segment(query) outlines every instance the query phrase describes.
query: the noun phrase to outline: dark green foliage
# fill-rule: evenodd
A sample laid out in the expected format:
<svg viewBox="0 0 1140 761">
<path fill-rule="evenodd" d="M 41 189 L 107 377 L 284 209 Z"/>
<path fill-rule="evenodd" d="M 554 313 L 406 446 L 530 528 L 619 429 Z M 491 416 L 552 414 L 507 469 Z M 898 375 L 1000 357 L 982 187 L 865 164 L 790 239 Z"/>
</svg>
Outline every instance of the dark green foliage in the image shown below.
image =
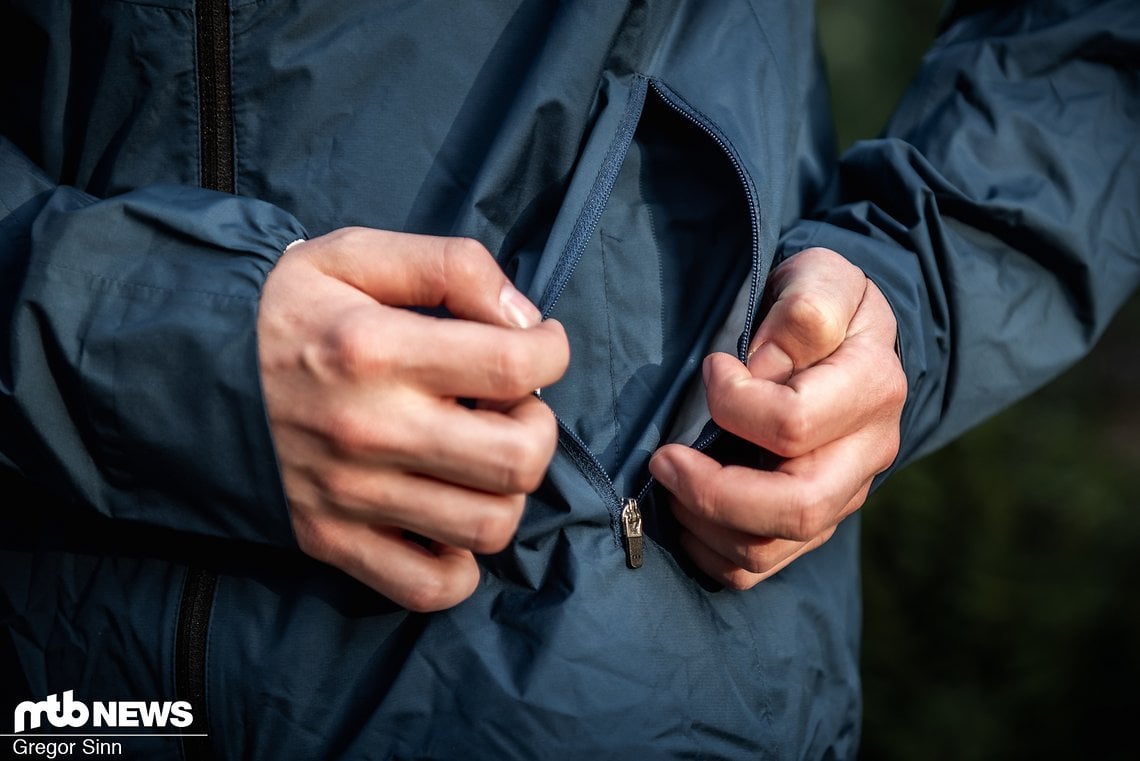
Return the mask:
<svg viewBox="0 0 1140 761">
<path fill-rule="evenodd" d="M 866 506 L 864 516 L 865 629 L 864 652 L 866 707 L 864 757 L 871 759 L 1135 758 L 1129 717 L 1140 704 L 1134 686 L 1140 671 L 1140 469 L 1140 399 L 1135 396 L 1140 370 L 1133 348 L 1140 317 L 1140 302 L 1131 303 L 1095 354 L 1061 379 L 930 458 L 898 473 Z"/>
</svg>

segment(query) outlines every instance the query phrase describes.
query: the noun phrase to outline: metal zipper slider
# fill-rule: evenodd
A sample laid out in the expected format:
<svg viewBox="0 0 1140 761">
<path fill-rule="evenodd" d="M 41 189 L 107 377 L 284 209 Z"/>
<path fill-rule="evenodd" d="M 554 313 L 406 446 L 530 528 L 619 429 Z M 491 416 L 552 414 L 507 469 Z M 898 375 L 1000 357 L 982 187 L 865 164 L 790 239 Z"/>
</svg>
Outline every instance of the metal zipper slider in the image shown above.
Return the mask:
<svg viewBox="0 0 1140 761">
<path fill-rule="evenodd" d="M 643 562 L 644 542 L 642 527 L 642 518 L 637 499 L 626 499 L 621 512 L 622 530 L 623 540 L 628 568 L 635 569 L 641 567 Z"/>
</svg>

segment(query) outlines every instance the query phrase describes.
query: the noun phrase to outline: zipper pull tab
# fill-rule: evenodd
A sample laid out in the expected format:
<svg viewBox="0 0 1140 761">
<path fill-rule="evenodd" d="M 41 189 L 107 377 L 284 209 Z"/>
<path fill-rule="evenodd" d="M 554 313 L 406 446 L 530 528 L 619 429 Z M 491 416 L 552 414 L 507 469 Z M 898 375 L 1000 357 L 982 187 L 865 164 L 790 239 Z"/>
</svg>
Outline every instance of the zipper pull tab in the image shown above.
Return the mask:
<svg viewBox="0 0 1140 761">
<path fill-rule="evenodd" d="M 626 558 L 628 567 L 634 569 L 641 567 L 643 562 L 644 542 L 642 527 L 642 518 L 637 499 L 626 499 L 621 514 L 623 540 L 625 547 Z"/>
</svg>

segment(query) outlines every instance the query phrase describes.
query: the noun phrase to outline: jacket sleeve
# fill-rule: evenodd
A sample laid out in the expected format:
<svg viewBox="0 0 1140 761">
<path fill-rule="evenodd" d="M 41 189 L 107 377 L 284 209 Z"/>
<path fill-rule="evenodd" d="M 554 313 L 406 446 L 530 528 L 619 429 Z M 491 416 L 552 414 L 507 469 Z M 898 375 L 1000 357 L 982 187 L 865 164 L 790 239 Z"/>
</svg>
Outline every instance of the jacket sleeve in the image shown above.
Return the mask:
<svg viewBox="0 0 1140 761">
<path fill-rule="evenodd" d="M 898 465 L 928 452 L 1048 381 L 1087 352 L 1140 279 L 1140 4 L 1127 0 L 1094 3 L 1054 0 L 1047 2 L 1007 3 L 975 15 L 952 15 L 881 138 L 856 144 L 842 158 L 822 212 L 787 229 L 781 245 L 785 256 L 812 244 L 833 248 L 858 264 L 888 297 L 899 323 L 901 355 L 909 383 Z"/>
<path fill-rule="evenodd" d="M 286 545 L 293 543 L 259 384 L 255 323 L 261 284 L 286 244 L 305 235 L 300 223 L 279 208 L 255 200 L 182 186 L 155 186 L 100 200 L 72 188 L 54 185 L 9 142 L 0 137 L 0 465 L 73 504 L 108 517 L 196 533 Z M 35 508 L 18 500 L 0 500 L 5 510 Z"/>
</svg>

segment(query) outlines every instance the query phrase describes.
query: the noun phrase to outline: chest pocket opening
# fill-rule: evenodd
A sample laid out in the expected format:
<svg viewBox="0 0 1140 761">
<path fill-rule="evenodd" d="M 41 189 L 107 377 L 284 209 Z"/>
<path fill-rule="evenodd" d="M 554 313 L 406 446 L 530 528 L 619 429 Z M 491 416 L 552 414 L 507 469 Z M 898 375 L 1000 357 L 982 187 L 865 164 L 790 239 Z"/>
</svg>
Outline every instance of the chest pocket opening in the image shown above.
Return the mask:
<svg viewBox="0 0 1140 761">
<path fill-rule="evenodd" d="M 579 249 L 561 252 L 563 269 L 569 257 L 573 274 L 567 276 L 548 312 L 566 325 L 571 343 L 571 366 L 562 381 L 544 392 L 544 397 L 570 431 L 592 452 L 619 494 L 635 494 L 647 478 L 646 463 L 667 430 L 685 389 L 699 372 L 701 362 L 754 263 L 756 214 L 750 191 L 734 159 L 715 130 L 665 88 L 643 79 L 635 82 L 633 99 L 643 93 L 641 112 L 628 114 L 622 123 L 633 134 L 624 153 L 615 156 L 612 145 L 598 174 L 612 173 L 612 186 L 601 185 L 607 196 L 586 206 L 598 215 L 589 236 L 580 234 Z"/>
</svg>

